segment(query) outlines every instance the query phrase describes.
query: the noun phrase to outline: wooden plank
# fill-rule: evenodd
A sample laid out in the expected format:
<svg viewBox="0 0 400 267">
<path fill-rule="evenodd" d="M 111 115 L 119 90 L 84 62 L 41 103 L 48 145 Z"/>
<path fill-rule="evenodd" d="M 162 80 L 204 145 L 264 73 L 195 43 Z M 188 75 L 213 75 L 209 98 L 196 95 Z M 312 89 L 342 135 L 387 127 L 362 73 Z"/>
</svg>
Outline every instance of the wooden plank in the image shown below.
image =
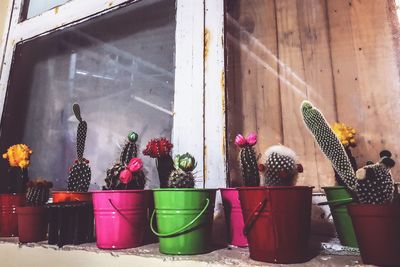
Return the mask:
<svg viewBox="0 0 400 267">
<path fill-rule="evenodd" d="M 177 0 L 177 12 L 176 17 L 177 23 L 176 27 L 175 84 L 174 111 L 174 124 L 172 138 L 174 146 L 173 153 L 178 154 L 188 152 L 192 154 L 198 162 L 196 170 L 196 187 L 204 187 L 204 119 L 203 115 L 204 103 L 204 23 L 204 1 L 197 1 Z"/>
<path fill-rule="evenodd" d="M 387 1 L 365 0 L 367 1 L 328 1 L 329 18 L 331 26 L 331 41 L 336 89 L 336 93 L 338 100 L 338 114 L 340 120 L 356 128 L 359 132 L 358 145 L 354 151 L 360 165 L 367 160 L 377 161 L 380 150 L 384 148 L 391 150 L 394 154 L 394 160 L 399 160 L 400 143 L 398 139 L 400 132 L 399 126 L 400 120 L 398 115 L 400 111 L 400 88 L 399 71 L 397 63 L 399 53 L 396 49 L 393 40 L 392 32 L 388 18 L 389 8 Z M 395 167 L 393 173 L 395 178 L 400 182 L 400 169 Z"/>
<path fill-rule="evenodd" d="M 227 187 L 226 145 L 226 132 L 225 109 L 225 68 L 224 35 L 224 0 L 205 0 L 205 52 L 204 59 L 205 63 L 204 80 L 205 99 L 204 104 L 204 118 L 205 122 L 204 139 L 205 152 L 204 159 L 204 171 L 205 187 L 210 188 Z"/>
<path fill-rule="evenodd" d="M 305 171 L 299 178 L 298 184 L 305 185 L 314 185 L 318 191 L 321 178 L 324 186 L 327 180 L 333 180 L 332 169 L 329 163 L 322 155 L 303 123 L 299 109 L 301 101 L 305 99 L 309 99 L 324 110 L 327 119 L 331 121 L 335 119 L 335 106 L 333 89 L 331 64 L 329 51 L 327 26 L 326 22 L 324 1 L 314 0 L 294 1 L 285 0 L 276 2 L 279 51 L 279 58 L 285 67 L 279 69 L 281 75 L 286 82 L 280 82 L 281 92 L 282 113 L 284 134 L 284 144 L 294 149 L 297 153 L 304 167 Z M 288 86 L 289 82 L 293 86 Z"/>
<path fill-rule="evenodd" d="M 278 71 L 276 29 L 275 9 L 273 0 L 257 0 L 253 1 L 236 1 L 228 5 L 227 24 L 227 50 L 228 58 L 227 67 L 228 113 L 228 126 L 229 132 L 228 136 L 229 158 L 229 169 L 232 186 L 241 185 L 242 179 L 238 162 L 238 150 L 234 144 L 234 139 L 237 133 L 249 134 L 251 132 L 258 132 L 258 143 L 256 148 L 261 154 L 271 145 L 282 142 L 282 130 L 280 97 L 278 77 Z"/>
</svg>

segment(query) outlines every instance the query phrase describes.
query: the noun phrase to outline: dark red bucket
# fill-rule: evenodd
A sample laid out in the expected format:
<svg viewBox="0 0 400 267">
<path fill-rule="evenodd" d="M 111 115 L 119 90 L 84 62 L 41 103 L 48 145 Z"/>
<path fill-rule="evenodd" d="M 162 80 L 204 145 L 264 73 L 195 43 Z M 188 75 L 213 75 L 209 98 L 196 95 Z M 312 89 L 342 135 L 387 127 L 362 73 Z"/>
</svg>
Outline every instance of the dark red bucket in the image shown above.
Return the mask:
<svg viewBox="0 0 400 267">
<path fill-rule="evenodd" d="M 47 209 L 45 206 L 28 206 L 24 207 L 17 207 L 18 221 L 18 226 L 19 240 L 21 243 L 36 242 L 46 240 L 48 226 L 48 222 Z"/>
<path fill-rule="evenodd" d="M 355 204 L 347 206 L 352 220 L 360 251 L 361 256 L 364 264 L 369 264 L 383 266 L 400 266 L 400 205 L 390 204 L 377 205 L 375 204 Z"/>
<path fill-rule="evenodd" d="M 312 197 L 312 187 L 300 186 L 280 186 L 278 187 L 246 187 L 238 188 L 245 224 L 244 230 L 249 242 L 250 258 L 254 260 L 272 263 L 298 263 L 308 261 L 308 242 L 310 230 Z"/>
<path fill-rule="evenodd" d="M 19 194 L 14 193 L 10 194 L 0 194 L 0 237 L 7 237 L 18 236 L 18 217 L 16 212 L 16 208 L 20 206 L 25 206 L 25 194 Z"/>
</svg>

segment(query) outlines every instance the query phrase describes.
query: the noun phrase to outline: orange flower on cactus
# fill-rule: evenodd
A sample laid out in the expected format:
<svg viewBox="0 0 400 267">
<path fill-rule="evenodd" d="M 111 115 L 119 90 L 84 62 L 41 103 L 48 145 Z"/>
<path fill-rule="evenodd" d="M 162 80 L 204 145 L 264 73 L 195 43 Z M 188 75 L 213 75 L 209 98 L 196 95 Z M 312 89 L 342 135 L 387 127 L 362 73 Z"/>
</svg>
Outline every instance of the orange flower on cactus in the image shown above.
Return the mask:
<svg viewBox="0 0 400 267">
<path fill-rule="evenodd" d="M 10 166 L 13 167 L 19 167 L 22 169 L 24 169 L 28 167 L 30 163 L 30 157 L 32 153 L 32 151 L 27 145 L 23 144 L 17 144 L 8 148 L 7 152 L 3 154 L 3 158 L 8 160 Z"/>
</svg>

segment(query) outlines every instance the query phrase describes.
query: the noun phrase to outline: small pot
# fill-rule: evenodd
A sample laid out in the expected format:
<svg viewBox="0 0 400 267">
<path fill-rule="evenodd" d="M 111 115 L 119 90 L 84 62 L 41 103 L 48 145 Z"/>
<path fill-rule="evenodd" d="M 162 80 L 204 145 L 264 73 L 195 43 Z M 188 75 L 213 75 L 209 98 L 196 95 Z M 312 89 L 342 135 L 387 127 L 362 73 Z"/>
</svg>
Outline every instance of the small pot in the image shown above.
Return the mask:
<svg viewBox="0 0 400 267">
<path fill-rule="evenodd" d="M 0 194 L 0 237 L 9 237 L 18 236 L 18 217 L 16 211 L 17 207 L 24 206 L 25 204 L 25 194 L 11 193 L 13 194 Z"/>
<path fill-rule="evenodd" d="M 46 240 L 48 225 L 48 221 L 47 210 L 45 206 L 27 206 L 23 207 L 17 207 L 18 220 L 18 224 L 19 240 L 21 243 L 36 242 Z"/>
<path fill-rule="evenodd" d="M 52 194 L 53 199 L 53 203 L 65 202 L 78 201 L 84 201 L 91 202 L 92 200 L 92 193 L 90 192 L 82 192 L 64 191 L 53 191 Z"/>
<path fill-rule="evenodd" d="M 376 204 L 355 204 L 351 205 L 348 205 L 348 210 L 353 222 L 355 232 L 359 246 L 361 256 L 364 264 L 369 264 L 383 266 L 400 266 L 400 205 L 390 204 L 384 204 L 380 205 Z"/>
</svg>

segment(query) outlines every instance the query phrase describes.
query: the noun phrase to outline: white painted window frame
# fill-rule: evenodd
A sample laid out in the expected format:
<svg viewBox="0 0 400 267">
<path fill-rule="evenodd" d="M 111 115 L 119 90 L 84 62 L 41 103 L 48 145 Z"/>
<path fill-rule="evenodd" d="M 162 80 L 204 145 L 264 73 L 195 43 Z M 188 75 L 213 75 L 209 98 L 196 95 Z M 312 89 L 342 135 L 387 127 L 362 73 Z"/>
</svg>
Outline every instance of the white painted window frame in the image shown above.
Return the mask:
<svg viewBox="0 0 400 267">
<path fill-rule="evenodd" d="M 172 139 L 174 146 L 174 154 L 189 152 L 195 156 L 198 162 L 197 175 L 200 179 L 196 183 L 196 187 L 200 188 L 204 187 L 211 188 L 226 187 L 227 172 L 226 157 L 225 109 L 224 42 L 224 0 L 176 0 L 177 13 L 176 18 L 175 88 L 174 107 L 174 115 Z M 123 8 L 141 0 L 72 0 L 62 5 L 46 11 L 39 15 L 21 22 L 20 15 L 22 8 L 23 0 L 9 0 L 11 2 L 6 19 L 10 21 L 8 30 L 5 37 L 6 42 L 0 46 L 1 63 L 0 70 L 0 114 L 2 114 L 15 49 L 17 44 L 75 25 L 102 15 L 119 8 Z"/>
</svg>

